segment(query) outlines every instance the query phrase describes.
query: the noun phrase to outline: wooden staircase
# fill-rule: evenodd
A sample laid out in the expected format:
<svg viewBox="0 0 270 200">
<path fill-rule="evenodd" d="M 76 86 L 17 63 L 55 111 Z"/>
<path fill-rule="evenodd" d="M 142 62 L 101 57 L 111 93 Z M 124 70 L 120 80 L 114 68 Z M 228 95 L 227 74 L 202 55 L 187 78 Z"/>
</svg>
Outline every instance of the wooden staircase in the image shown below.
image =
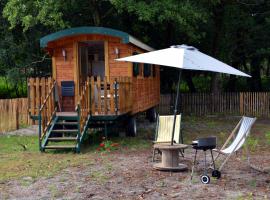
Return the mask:
<svg viewBox="0 0 270 200">
<path fill-rule="evenodd" d="M 50 126 L 41 144 L 41 151 L 44 151 L 48 149 L 68 149 L 76 151 L 78 154 L 80 151 L 80 145 L 82 141 L 82 139 L 85 133 L 81 134 L 80 127 L 80 122 L 79 117 L 77 112 L 56 112 L 56 114 L 50 125 Z"/>
<path fill-rule="evenodd" d="M 48 149 L 71 149 L 79 153 L 82 141 L 90 125 L 93 127 L 97 127 L 104 126 L 106 135 L 107 124 L 132 111 L 131 90 L 131 79 L 127 77 L 116 77 L 108 79 L 105 76 L 103 82 L 100 77 L 92 77 L 88 77 L 84 84 L 80 85 L 80 94 L 74 112 L 60 112 L 60 100 L 57 82 L 51 78 L 30 78 L 28 81 L 28 96 L 29 114 L 33 120 L 38 120 L 39 130 L 38 128 L 39 149 L 43 152 Z"/>
</svg>

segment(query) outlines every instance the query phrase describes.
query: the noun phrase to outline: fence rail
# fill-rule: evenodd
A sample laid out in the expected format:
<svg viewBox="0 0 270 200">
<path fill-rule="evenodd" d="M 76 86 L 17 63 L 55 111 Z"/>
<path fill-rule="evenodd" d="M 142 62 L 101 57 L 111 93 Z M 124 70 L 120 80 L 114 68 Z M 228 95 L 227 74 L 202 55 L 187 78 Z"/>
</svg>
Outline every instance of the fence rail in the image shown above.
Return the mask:
<svg viewBox="0 0 270 200">
<path fill-rule="evenodd" d="M 182 113 L 201 116 L 206 115 L 218 114 L 227 115 L 246 115 L 260 117 L 270 117 L 270 92 L 242 92 L 238 93 L 222 93 L 218 94 L 206 93 L 185 93 L 180 95 L 179 108 Z M 19 128 L 19 126 L 24 126 L 31 125 L 33 121 L 29 118 L 28 109 L 28 98 L 19 98 L 17 99 L 0 99 L 0 134 L 7 131 L 15 130 Z M 160 98 L 160 102 L 159 109 L 160 114 L 173 114 L 174 96 L 169 94 L 162 94 Z M 130 107 L 129 103 L 126 107 Z"/>
<path fill-rule="evenodd" d="M 28 81 L 28 97 L 29 103 L 28 101 L 29 111 L 33 116 L 38 116 L 40 107 L 42 105 L 48 94 L 54 81 L 51 77 L 46 78 L 44 77 L 37 77 L 35 78 L 29 78 Z"/>
<path fill-rule="evenodd" d="M 217 94 L 209 93 L 182 93 L 180 96 L 179 105 L 179 109 L 181 113 L 200 116 L 205 115 L 219 114 L 226 115 L 247 115 L 259 117 L 270 117 L 270 92 L 236 92 L 232 93 L 221 93 Z M 174 95 L 167 94 L 163 94 L 160 101 L 159 110 L 160 114 L 173 114 L 172 106 L 174 105 L 175 97 Z"/>
<path fill-rule="evenodd" d="M 115 115 L 122 114 L 132 111 L 132 106 L 131 79 L 128 77 L 113 77 L 109 79 L 106 77 L 102 78 L 99 76 L 95 78 L 93 77 L 88 77 L 89 86 L 91 89 L 91 98 L 87 101 L 91 102 L 90 111 L 93 115 Z"/>
<path fill-rule="evenodd" d="M 20 126 L 23 127 L 32 124 L 32 120 L 30 120 L 28 113 L 28 99 L 26 98 L 19 98 L 15 99 L 0 99 L 0 134 L 4 132 L 15 130 L 19 128 Z"/>
</svg>

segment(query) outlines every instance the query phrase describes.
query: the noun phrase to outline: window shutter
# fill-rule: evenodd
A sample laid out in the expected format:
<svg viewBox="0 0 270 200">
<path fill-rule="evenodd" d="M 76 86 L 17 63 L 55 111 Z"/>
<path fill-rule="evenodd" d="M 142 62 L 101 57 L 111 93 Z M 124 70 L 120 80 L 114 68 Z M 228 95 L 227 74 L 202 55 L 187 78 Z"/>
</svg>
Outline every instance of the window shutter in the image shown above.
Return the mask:
<svg viewBox="0 0 270 200">
<path fill-rule="evenodd" d="M 151 76 L 151 65 L 149 64 L 144 64 L 144 77 L 148 77 Z"/>
<path fill-rule="evenodd" d="M 152 65 L 152 76 L 155 77 L 156 77 L 156 69 L 155 65 Z"/>
<path fill-rule="evenodd" d="M 139 63 L 133 63 L 133 76 L 135 76 L 135 77 L 139 75 Z M 133 52 L 133 55 L 137 55 L 138 53 L 137 52 Z"/>
</svg>

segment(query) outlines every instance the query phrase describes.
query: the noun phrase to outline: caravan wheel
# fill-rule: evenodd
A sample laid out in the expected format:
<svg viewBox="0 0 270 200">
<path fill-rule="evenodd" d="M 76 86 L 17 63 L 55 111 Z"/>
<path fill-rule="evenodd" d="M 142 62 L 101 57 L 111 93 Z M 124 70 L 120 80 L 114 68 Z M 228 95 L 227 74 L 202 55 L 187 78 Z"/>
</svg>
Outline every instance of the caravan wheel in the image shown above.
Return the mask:
<svg viewBox="0 0 270 200">
<path fill-rule="evenodd" d="M 133 116 L 129 118 L 127 123 L 126 134 L 128 136 L 134 137 L 137 136 L 137 129 L 136 122 L 136 118 L 137 117 Z"/>
<path fill-rule="evenodd" d="M 147 119 L 151 122 L 156 122 L 157 118 L 157 112 L 155 107 L 151 108 L 150 109 L 146 111 L 146 115 Z"/>
</svg>

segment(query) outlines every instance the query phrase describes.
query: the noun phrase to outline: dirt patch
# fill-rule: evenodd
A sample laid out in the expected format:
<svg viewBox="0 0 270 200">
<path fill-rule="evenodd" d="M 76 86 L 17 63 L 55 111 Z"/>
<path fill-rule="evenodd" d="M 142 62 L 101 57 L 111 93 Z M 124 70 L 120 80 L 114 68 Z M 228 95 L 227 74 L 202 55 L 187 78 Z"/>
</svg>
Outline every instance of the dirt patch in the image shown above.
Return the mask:
<svg viewBox="0 0 270 200">
<path fill-rule="evenodd" d="M 74 167 L 68 167 L 60 171 L 55 175 L 51 177 L 41 177 L 35 178 L 29 177 L 25 177 L 15 180 L 0 183 L 0 199 L 150 199 L 215 199 L 270 199 L 270 175 L 267 173 L 261 173 L 250 168 L 246 163 L 244 151 L 240 151 L 237 155 L 231 158 L 222 171 L 222 178 L 218 180 L 212 178 L 209 185 L 202 184 L 199 179 L 202 172 L 203 155 L 200 151 L 198 155 L 199 160 L 199 164 L 192 181 L 190 179 L 190 171 L 176 173 L 164 172 L 160 172 L 153 169 L 153 164 L 151 160 L 151 148 L 132 150 L 124 148 L 117 151 L 109 153 L 89 153 L 89 157 L 85 157 L 83 164 L 79 164 Z M 218 135 L 219 143 L 223 143 L 225 139 L 236 124 L 239 118 L 221 120 L 211 119 L 202 121 L 189 119 L 188 121 L 184 121 L 184 134 L 186 143 L 196 138 L 211 135 Z M 251 152 L 253 162 L 257 164 L 262 162 L 266 166 L 270 166 L 269 153 L 269 147 L 264 143 L 258 150 Z M 258 121 L 253 129 L 252 134 L 261 140 L 264 141 L 263 133 L 270 130 L 270 125 Z M 185 151 L 185 158 L 180 161 L 187 164 L 190 170 L 194 153 L 193 149 L 190 148 Z M 147 125 L 147 122 L 141 122 L 140 129 L 147 129 L 147 137 L 153 137 L 153 132 L 154 126 Z M 209 154 L 207 159 L 210 159 Z"/>
<path fill-rule="evenodd" d="M 249 168 L 245 163 L 234 158 L 230 161 L 222 173 L 222 179 L 218 180 L 213 179 L 209 185 L 202 185 L 199 180 L 199 174 L 203 172 L 200 166 L 192 181 L 190 181 L 190 172 L 172 173 L 153 170 L 152 166 L 150 149 L 146 150 L 125 152 L 120 151 L 104 155 L 100 154 L 96 154 L 95 159 L 91 158 L 85 160 L 87 166 L 80 166 L 64 169 L 57 175 L 51 178 L 42 178 L 34 180 L 30 177 L 25 177 L 19 180 L 9 182 L 0 184 L 1 199 L 9 198 L 12 199 L 49 199 L 53 198 L 68 199 L 178 199 L 181 197 L 183 199 L 207 199 L 211 198 L 220 199 L 230 199 L 245 198 L 266 199 L 270 198 L 270 178 L 269 174 L 259 173 Z M 184 162 L 190 166 L 194 151 L 188 148 Z"/>
<path fill-rule="evenodd" d="M 11 135 L 24 136 L 37 135 L 38 133 L 38 126 L 36 125 L 32 125 L 34 126 L 30 126 L 26 128 L 22 128 L 14 131 L 6 132 L 2 133 L 2 135 Z"/>
</svg>

